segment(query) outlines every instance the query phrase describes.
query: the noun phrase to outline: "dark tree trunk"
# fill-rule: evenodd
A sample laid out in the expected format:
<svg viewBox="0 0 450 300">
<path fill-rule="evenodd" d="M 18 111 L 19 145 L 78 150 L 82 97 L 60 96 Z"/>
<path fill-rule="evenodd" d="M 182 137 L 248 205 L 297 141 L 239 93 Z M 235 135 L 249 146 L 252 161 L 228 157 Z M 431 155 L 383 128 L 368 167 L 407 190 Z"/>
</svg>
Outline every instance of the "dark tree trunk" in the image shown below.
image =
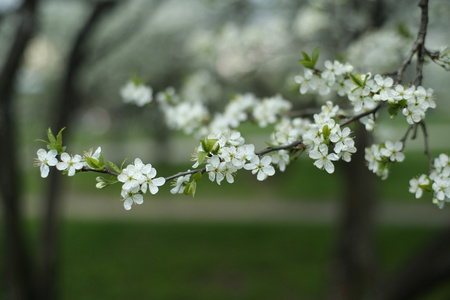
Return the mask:
<svg viewBox="0 0 450 300">
<path fill-rule="evenodd" d="M 364 149 L 370 142 L 369 135 L 361 126 L 357 132 L 356 147 L 359 151 L 353 155 L 350 163 L 341 165 L 344 190 L 342 195 L 340 216 L 333 267 L 331 273 L 331 287 L 327 298 L 335 300 L 345 300 L 362 299 L 362 296 L 373 283 L 376 275 L 374 244 L 374 216 L 376 200 L 376 189 L 373 175 L 365 166 Z"/>
<path fill-rule="evenodd" d="M 33 267 L 26 244 L 26 237 L 21 219 L 22 205 L 21 185 L 18 172 L 19 168 L 17 157 L 18 147 L 16 139 L 16 130 L 13 103 L 14 85 L 17 72 L 21 65 L 24 52 L 34 32 L 36 25 L 36 16 L 37 0 L 29 0 L 24 2 L 19 12 L 20 22 L 13 42 L 0 71 L 0 138 L 1 144 L 0 155 L 3 159 L 0 175 L 0 188 L 3 208 L 4 252 L 5 268 L 2 281 L 6 299 L 35 299 L 34 287 L 32 278 Z"/>
<path fill-rule="evenodd" d="M 439 286 L 450 281 L 450 227 L 443 231 L 427 244 L 406 262 L 404 266 L 391 278 L 389 278 L 382 283 L 383 288 L 377 288 L 378 293 L 369 299 L 396 300 L 413 300 Z"/>
<path fill-rule="evenodd" d="M 93 32 L 95 27 L 108 10 L 112 8 L 116 1 L 101 1 L 96 2 L 91 13 L 77 35 L 70 52 L 67 63 L 65 76 L 63 80 L 61 91 L 55 105 L 57 109 L 56 117 L 51 126 L 56 132 L 71 123 L 74 111 L 81 106 L 82 100 L 76 86 L 76 78 L 85 59 L 85 51 L 86 43 L 90 36 Z M 40 272 L 39 281 L 40 293 L 44 299 L 49 300 L 58 298 L 56 287 L 57 263 L 58 259 L 57 255 L 60 224 L 60 201 L 61 175 L 56 172 L 52 172 L 49 177 L 50 181 L 49 188 L 44 209 L 43 227 L 41 244 L 42 248 L 40 262 Z M 67 138 L 67 132 L 63 135 Z"/>
</svg>

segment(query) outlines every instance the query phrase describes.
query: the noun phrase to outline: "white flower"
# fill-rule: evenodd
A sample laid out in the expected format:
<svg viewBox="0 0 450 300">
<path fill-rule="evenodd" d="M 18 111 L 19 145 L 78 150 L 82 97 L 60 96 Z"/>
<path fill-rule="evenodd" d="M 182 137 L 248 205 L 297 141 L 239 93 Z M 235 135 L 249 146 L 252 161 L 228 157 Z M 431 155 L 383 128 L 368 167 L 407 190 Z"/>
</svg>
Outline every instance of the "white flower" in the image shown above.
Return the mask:
<svg viewBox="0 0 450 300">
<path fill-rule="evenodd" d="M 450 175 L 450 160 L 448 156 L 445 154 L 443 153 L 438 156 L 440 157 L 435 158 L 434 162 L 434 166 L 437 171 L 447 177 L 449 177 Z"/>
<path fill-rule="evenodd" d="M 234 176 L 237 171 L 237 167 L 230 162 L 228 163 L 224 163 L 222 172 L 228 183 L 233 183 L 234 181 Z"/>
<path fill-rule="evenodd" d="M 265 156 L 261 159 L 257 156 L 255 155 L 248 164 L 244 165 L 245 170 L 251 170 L 253 175 L 257 173 L 257 178 L 260 182 L 261 181 L 265 180 L 268 176 L 271 176 L 275 174 L 275 170 L 272 165 L 271 167 L 271 162 L 272 160 L 270 156 Z"/>
<path fill-rule="evenodd" d="M 141 84 L 137 84 L 132 81 L 128 81 L 124 87 L 122 88 L 120 93 L 125 103 L 133 103 L 141 107 L 151 102 L 152 100 L 152 89 L 145 85 Z"/>
<path fill-rule="evenodd" d="M 223 170 L 224 168 L 225 162 L 221 162 L 219 157 L 215 155 L 216 156 L 212 156 L 209 160 L 209 162 L 206 166 L 206 173 L 207 171 L 209 175 L 209 179 L 212 181 L 216 181 L 219 186 L 221 182 L 224 178 Z"/>
<path fill-rule="evenodd" d="M 126 168 L 122 170 L 122 173 L 118 175 L 117 180 L 123 183 L 122 189 L 126 190 L 130 190 L 135 188 L 139 188 L 140 184 L 145 180 L 141 171 L 134 165 L 129 164 Z"/>
<path fill-rule="evenodd" d="M 288 165 L 290 161 L 290 158 L 288 152 L 285 150 L 280 150 L 271 154 L 272 160 L 273 163 L 277 165 L 280 170 L 280 171 L 284 172 L 286 168 L 286 165 Z"/>
<path fill-rule="evenodd" d="M 186 186 L 189 182 L 191 175 L 189 174 L 187 175 L 178 177 L 175 182 L 171 185 L 173 185 L 173 187 L 170 191 L 172 194 L 183 193 Z"/>
<path fill-rule="evenodd" d="M 349 136 L 351 132 L 351 130 L 347 127 L 346 127 L 342 130 L 341 131 L 339 125 L 337 125 L 337 126 L 333 128 L 329 137 L 331 142 L 335 143 L 334 151 L 338 154 L 342 151 L 346 151 L 349 148 L 353 147 L 354 143 L 353 139 Z"/>
<path fill-rule="evenodd" d="M 254 150 L 255 152 L 255 146 L 252 144 L 244 144 L 246 145 L 239 146 L 237 149 L 237 154 L 240 159 L 244 162 L 247 161 L 251 161 L 255 155 Z"/>
<path fill-rule="evenodd" d="M 101 147 L 98 147 L 94 153 L 93 154 L 93 150 L 91 149 L 87 152 L 84 153 L 83 157 L 85 158 L 87 157 L 92 158 L 98 161 L 100 157 L 101 153 Z M 87 167 L 91 168 L 85 160 L 84 162 L 84 166 Z"/>
<path fill-rule="evenodd" d="M 329 154 L 328 153 L 328 146 L 325 144 L 321 144 L 318 148 L 318 150 L 314 150 L 309 153 L 310 158 L 317 159 L 314 163 L 314 165 L 320 169 L 326 168 L 325 169 L 329 174 L 333 173 L 335 168 L 332 162 L 332 161 L 336 161 L 340 159 L 339 158 L 335 153 Z"/>
<path fill-rule="evenodd" d="M 123 189 L 121 193 L 124 203 L 124 207 L 126 210 L 130 210 L 132 206 L 133 203 L 138 204 L 140 204 L 139 205 L 143 203 L 143 195 L 138 193 L 139 192 L 139 188 L 137 187 L 131 188 L 133 189 L 127 190 Z"/>
<path fill-rule="evenodd" d="M 439 177 L 435 179 L 433 185 L 432 183 L 432 188 L 434 192 L 434 197 L 440 201 L 444 201 L 446 197 L 450 198 L 450 180 L 447 179 L 449 178 L 443 178 Z"/>
<path fill-rule="evenodd" d="M 389 77 L 385 78 L 384 78 L 380 75 L 376 74 L 378 75 L 375 75 L 374 80 L 375 81 L 377 85 L 376 84 L 377 89 L 371 91 L 378 92 L 379 92 L 380 98 L 383 102 L 389 99 L 391 95 L 391 89 L 393 85 L 393 79 Z"/>
<path fill-rule="evenodd" d="M 386 141 L 385 144 L 385 148 L 380 148 L 380 152 L 383 156 L 388 157 L 392 162 L 396 161 L 401 162 L 403 161 L 405 157 L 403 153 L 401 152 L 403 147 L 403 143 L 399 141 L 398 141 L 394 144 L 390 141 Z"/>
<path fill-rule="evenodd" d="M 277 121 L 278 115 L 287 111 L 293 107 L 291 103 L 284 99 L 279 95 L 273 97 L 264 99 L 258 104 L 254 107 L 253 111 L 253 115 L 255 119 L 260 127 L 265 127 L 269 124 L 275 123 Z"/>
<path fill-rule="evenodd" d="M 422 196 L 423 192 L 423 188 L 429 185 L 430 183 L 429 179 L 428 178 L 425 174 L 423 174 L 418 178 L 414 178 L 409 181 L 410 185 L 409 192 L 414 193 L 416 198 L 420 198 Z"/>
<path fill-rule="evenodd" d="M 41 176 L 42 178 L 46 178 L 48 176 L 49 172 L 49 166 L 53 166 L 57 165 L 58 161 L 56 158 L 57 152 L 56 150 L 51 150 L 47 152 L 47 151 L 43 149 L 39 149 L 37 152 L 37 156 L 38 156 L 35 160 L 35 166 L 39 166 L 40 168 Z"/>
<path fill-rule="evenodd" d="M 66 170 L 68 171 L 68 176 L 74 176 L 76 172 L 76 170 L 79 170 L 83 168 L 84 164 L 80 155 L 70 156 L 67 152 L 66 154 L 65 152 L 61 154 L 61 162 L 56 163 L 56 168 L 61 171 Z"/>
<path fill-rule="evenodd" d="M 143 167 L 142 172 L 142 173 L 144 177 L 144 181 L 141 185 L 141 189 L 143 193 L 146 193 L 147 189 L 149 190 L 152 195 L 153 193 L 153 195 L 157 193 L 159 189 L 158 187 L 163 185 L 165 182 L 165 178 L 161 177 L 157 178 L 153 178 L 156 176 L 157 172 L 155 168 L 153 168 L 151 164 L 148 164 Z"/>
</svg>

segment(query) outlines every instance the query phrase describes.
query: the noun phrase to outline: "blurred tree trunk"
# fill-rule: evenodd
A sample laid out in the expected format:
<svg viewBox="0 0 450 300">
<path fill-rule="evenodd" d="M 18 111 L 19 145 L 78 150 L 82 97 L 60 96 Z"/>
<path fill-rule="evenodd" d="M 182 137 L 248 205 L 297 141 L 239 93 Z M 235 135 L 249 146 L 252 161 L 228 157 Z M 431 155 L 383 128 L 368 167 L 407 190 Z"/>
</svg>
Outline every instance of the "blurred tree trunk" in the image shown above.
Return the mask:
<svg viewBox="0 0 450 300">
<path fill-rule="evenodd" d="M 374 282 L 376 273 L 376 265 L 374 247 L 374 210 L 377 198 L 374 177 L 365 165 L 364 150 L 370 143 L 370 136 L 361 125 L 356 134 L 356 147 L 359 151 L 353 155 L 350 163 L 341 165 L 344 175 L 342 177 L 344 189 L 341 200 L 338 231 L 333 266 L 331 272 L 331 285 L 329 292 L 328 299 L 339 300 L 345 300 L 362 299 L 362 296 Z"/>
<path fill-rule="evenodd" d="M 76 86 L 76 80 L 81 67 L 84 65 L 85 59 L 86 44 L 94 29 L 101 19 L 117 2 L 115 1 L 99 1 L 94 3 L 92 11 L 78 33 L 72 45 L 66 66 L 60 94 L 57 99 L 55 105 L 57 112 L 51 126 L 55 132 L 68 125 L 73 121 L 73 117 L 77 108 L 81 107 L 82 101 L 79 91 Z M 43 215 L 43 227 L 41 239 L 41 255 L 39 264 L 40 268 L 39 285 L 42 299 L 50 300 L 58 298 L 56 287 L 57 285 L 57 261 L 58 245 L 60 225 L 60 207 L 61 175 L 56 172 L 52 172 L 49 177 L 50 182 Z M 64 137 L 67 139 L 68 134 L 65 132 Z"/>
<path fill-rule="evenodd" d="M 35 289 L 32 278 L 33 266 L 26 243 L 26 236 L 22 222 L 22 201 L 21 186 L 17 153 L 19 149 L 16 138 L 16 129 L 13 102 L 14 88 L 16 76 L 21 64 L 25 50 L 34 33 L 36 25 L 36 13 L 38 0 L 28 0 L 23 2 L 22 6 L 18 12 L 20 21 L 13 41 L 0 72 L 0 138 L 2 145 L 0 149 L 0 155 L 3 159 L 0 175 L 0 186 L 3 209 L 4 251 L 4 262 L 5 268 L 3 276 L 5 299 L 35 299 Z"/>
</svg>

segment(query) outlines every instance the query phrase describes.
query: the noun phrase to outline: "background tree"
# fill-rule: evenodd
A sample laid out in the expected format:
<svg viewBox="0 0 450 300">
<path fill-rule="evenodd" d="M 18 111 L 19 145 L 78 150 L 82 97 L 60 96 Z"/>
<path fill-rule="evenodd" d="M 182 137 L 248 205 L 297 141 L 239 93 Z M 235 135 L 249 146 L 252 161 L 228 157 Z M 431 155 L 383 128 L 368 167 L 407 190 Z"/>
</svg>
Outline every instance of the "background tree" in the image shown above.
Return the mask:
<svg viewBox="0 0 450 300">
<path fill-rule="evenodd" d="M 377 72 L 392 70 L 400 64 L 398 79 L 414 54 L 418 53 L 420 70 L 403 74 L 420 85 L 425 51 L 424 45 L 429 4 L 422 0 L 422 25 L 408 61 L 400 61 L 415 39 L 406 30 L 418 21 L 407 14 L 417 9 L 404 3 L 385 3 L 379 0 L 364 6 L 352 1 L 337 3 L 322 1 L 310 4 L 287 1 L 277 3 L 267 2 L 238 1 L 223 3 L 210 2 L 209 6 L 197 1 L 180 2 L 176 1 L 134 1 L 121 6 L 120 10 L 106 10 L 113 2 L 101 2 L 78 4 L 71 3 L 79 15 L 89 15 L 79 31 L 73 30 L 74 38 L 42 43 L 47 46 L 52 45 L 54 53 L 71 53 L 65 58 L 58 54 L 57 59 L 67 64 L 39 82 L 41 86 L 54 86 L 24 96 L 19 93 L 16 97 L 22 104 L 27 97 L 40 100 L 31 104 L 27 118 L 33 122 L 49 114 L 43 111 L 55 106 L 41 99 L 53 93 L 59 93 L 60 111 L 57 115 L 56 130 L 71 123 L 80 124 L 78 131 L 70 129 L 74 137 L 92 130 L 94 139 L 102 135 L 126 137 L 132 131 L 152 132 L 160 141 L 155 149 L 168 153 L 172 148 L 161 146 L 161 140 L 168 139 L 160 118 L 151 123 L 145 122 L 149 115 L 153 118 L 160 115 L 138 110 L 124 111 L 122 104 L 108 102 L 133 71 L 150 80 L 155 92 L 173 84 L 184 100 L 191 101 L 203 100 L 211 111 L 220 111 L 233 93 L 251 91 L 261 97 L 280 92 L 287 98 L 296 98 L 292 84 L 287 84 L 286 74 L 298 72 L 299 65 L 292 64 L 298 57 L 298 50 L 321 45 L 321 57 L 339 56 L 359 61 L 361 69 Z M 2 104 L 2 138 L 10 143 L 2 157 L 11 157 L 1 180 L 5 215 L 6 273 L 11 280 L 11 299 L 39 298 L 50 299 L 58 296 L 54 292 L 58 214 L 57 176 L 54 171 L 43 221 L 42 253 L 37 264 L 30 258 L 25 246 L 27 238 L 20 227 L 21 216 L 18 167 L 15 151 L 14 119 L 22 120 L 24 113 L 11 114 L 12 92 L 14 79 L 28 44 L 29 48 L 35 47 L 40 38 L 57 40 L 58 33 L 48 35 L 46 30 L 51 27 L 58 29 L 50 20 L 58 19 L 57 14 L 51 14 L 52 5 L 57 8 L 57 2 L 48 1 L 41 4 L 43 31 L 30 45 L 31 31 L 25 34 L 17 32 L 11 59 L 6 56 L 1 78 Z M 409 268 L 427 266 L 425 278 L 435 279 L 428 281 L 407 269 L 380 295 L 378 285 L 385 282 L 383 274 L 379 274 L 373 243 L 374 209 L 376 202 L 374 184 L 360 163 L 346 166 L 349 182 L 343 192 L 341 231 L 336 248 L 336 266 L 332 273 L 330 295 L 331 299 L 359 299 L 364 295 L 375 295 L 381 299 L 407 299 L 446 278 L 448 270 L 445 263 L 428 264 L 430 255 L 445 261 L 444 237 L 431 244 L 409 264 Z M 34 11 L 24 13 L 24 23 L 34 22 L 36 2 L 25 0 L 22 11 Z M 319 96 L 311 95 L 308 100 L 298 101 L 295 108 L 301 110 L 323 100 Z M 36 138 L 49 123 L 42 122 L 32 130 L 27 130 L 25 137 Z M 85 122 L 90 112 L 96 121 L 114 120 L 103 131 L 98 124 Z M 138 113 L 141 120 L 132 127 L 125 126 L 129 116 Z M 409 18 L 391 17 L 401 7 Z M 18 81 L 23 86 L 29 86 L 30 79 L 22 75 Z M 123 157 L 126 149 L 115 152 L 117 157 Z M 100 16 L 107 11 L 110 15 L 100 21 Z M 107 112 L 97 109 L 100 105 L 109 108 Z M 356 180 L 360 182 L 358 190 L 353 187 Z M 196 22 L 197 31 L 188 26 Z M 57 78 L 64 73 L 63 83 Z M 373 43 L 379 47 L 372 53 Z M 366 137 L 357 140 L 363 144 Z M 327 53 L 327 49 L 333 49 L 333 53 Z M 415 282 L 414 286 L 404 283 Z"/>
</svg>

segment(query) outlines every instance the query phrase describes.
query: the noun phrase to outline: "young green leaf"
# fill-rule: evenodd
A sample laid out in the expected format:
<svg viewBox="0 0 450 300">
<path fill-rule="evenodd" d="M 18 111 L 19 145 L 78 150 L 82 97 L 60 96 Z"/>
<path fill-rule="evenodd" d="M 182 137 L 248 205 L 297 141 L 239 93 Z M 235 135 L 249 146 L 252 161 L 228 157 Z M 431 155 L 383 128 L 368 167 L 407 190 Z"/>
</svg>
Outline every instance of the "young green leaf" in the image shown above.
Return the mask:
<svg viewBox="0 0 450 300">
<path fill-rule="evenodd" d="M 357 85 L 358 88 L 364 88 L 365 84 L 363 83 L 361 79 L 361 75 L 359 74 L 349 74 L 350 78 L 355 85 Z"/>
<path fill-rule="evenodd" d="M 117 173 L 121 173 L 121 170 L 117 165 L 110 161 L 107 161 L 107 162 L 111 168 L 111 169 Z"/>
<path fill-rule="evenodd" d="M 96 170 L 103 170 L 105 166 L 100 165 L 98 160 L 94 158 L 90 157 L 85 157 L 85 160 L 90 167 Z"/>
<path fill-rule="evenodd" d="M 48 128 L 47 133 L 47 134 L 50 144 L 56 144 L 57 142 L 57 141 L 51 130 L 51 128 Z"/>
<path fill-rule="evenodd" d="M 198 172 L 193 175 L 193 179 L 196 181 L 200 181 L 202 177 L 202 173 L 200 171 Z"/>
<path fill-rule="evenodd" d="M 56 140 L 56 144 L 62 146 L 62 133 L 65 129 L 65 127 L 63 127 L 59 132 L 57 135 Z"/>
<path fill-rule="evenodd" d="M 316 63 L 317 63 L 319 56 L 319 47 L 317 47 L 313 50 L 312 57 L 312 61 L 314 65 L 314 68 Z"/>
<path fill-rule="evenodd" d="M 196 190 L 196 182 L 194 179 L 193 181 L 187 184 L 183 192 L 186 195 L 192 195 L 194 197 Z"/>
<path fill-rule="evenodd" d="M 207 155 L 207 153 L 203 151 L 199 151 L 197 154 L 197 160 L 199 164 L 202 164 L 205 159 Z"/>
<path fill-rule="evenodd" d="M 301 53 L 302 53 L 304 59 L 302 60 L 311 61 L 312 61 L 308 54 L 306 52 L 302 51 Z"/>
</svg>

